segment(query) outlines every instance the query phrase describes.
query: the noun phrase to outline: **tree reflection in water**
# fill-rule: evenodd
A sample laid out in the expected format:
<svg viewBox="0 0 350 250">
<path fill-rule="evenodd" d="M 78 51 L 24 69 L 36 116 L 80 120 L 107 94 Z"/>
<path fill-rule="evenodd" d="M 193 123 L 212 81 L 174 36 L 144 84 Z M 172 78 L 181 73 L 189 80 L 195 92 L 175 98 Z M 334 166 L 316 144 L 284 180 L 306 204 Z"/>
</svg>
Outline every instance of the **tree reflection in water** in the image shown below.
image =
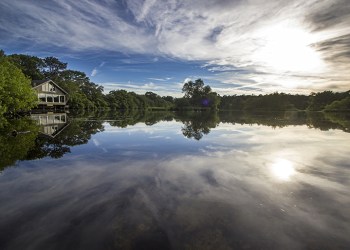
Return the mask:
<svg viewBox="0 0 350 250">
<path fill-rule="evenodd" d="M 35 141 L 38 135 L 39 128 L 33 120 L 28 117 L 25 117 L 20 119 L 13 119 L 9 121 L 3 118 L 1 122 L 2 127 L 0 129 L 0 171 L 8 166 L 14 165 L 17 160 L 26 160 L 29 150 L 35 146 Z"/>
<path fill-rule="evenodd" d="M 184 113 L 180 114 L 179 118 L 182 122 L 184 125 L 184 127 L 182 127 L 182 132 L 185 137 L 190 138 L 195 138 L 193 139 L 199 140 L 205 135 L 209 134 L 211 128 L 214 128 L 219 124 L 220 120 L 216 112 L 195 112 L 193 113 Z"/>
<path fill-rule="evenodd" d="M 164 111 L 152 112 L 132 110 L 124 112 L 97 112 L 73 113 L 70 118 L 65 114 L 64 118 L 58 118 L 56 114 L 51 114 L 55 120 L 59 119 L 59 125 L 45 124 L 51 127 L 43 128 L 44 124 L 38 122 L 38 114 L 32 119 L 29 117 L 8 120 L 2 117 L 0 131 L 0 170 L 15 164 L 17 160 L 29 160 L 38 159 L 46 157 L 61 158 L 67 153 L 71 152 L 71 147 L 88 143 L 92 135 L 104 130 L 103 122 L 107 122 L 112 126 L 123 128 L 128 126 L 132 126 L 138 123 L 142 123 L 151 126 L 161 121 L 171 121 L 173 120 L 184 123 L 181 129 L 182 134 L 187 138 L 198 140 L 202 139 L 204 135 L 210 134 L 210 130 L 218 126 L 220 122 L 233 124 L 237 123 L 242 124 L 254 124 L 268 126 L 273 128 L 280 127 L 302 125 L 306 125 L 311 128 L 316 128 L 322 130 L 339 129 L 349 133 L 350 123 L 350 118 L 348 114 L 325 113 L 287 112 L 270 113 L 218 112 L 203 111 L 201 112 L 170 112 Z M 42 114 L 42 119 L 46 119 L 47 114 Z M 15 137 L 12 131 L 18 131 Z"/>
</svg>

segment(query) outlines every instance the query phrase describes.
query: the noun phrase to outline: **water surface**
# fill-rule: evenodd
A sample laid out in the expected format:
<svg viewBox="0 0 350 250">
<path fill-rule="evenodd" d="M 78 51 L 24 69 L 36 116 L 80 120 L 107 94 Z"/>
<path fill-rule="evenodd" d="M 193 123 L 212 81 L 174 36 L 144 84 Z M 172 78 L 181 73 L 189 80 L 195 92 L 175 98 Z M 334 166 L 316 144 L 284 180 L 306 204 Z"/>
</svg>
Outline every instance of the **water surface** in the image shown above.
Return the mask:
<svg viewBox="0 0 350 250">
<path fill-rule="evenodd" d="M 68 115 L 64 114 L 45 114 L 9 121 L 3 126 L 0 136 L 0 249 L 350 249 L 350 148 L 349 119 L 336 115 L 294 113 L 264 114 L 192 113 L 182 114 L 158 113 Z"/>
</svg>

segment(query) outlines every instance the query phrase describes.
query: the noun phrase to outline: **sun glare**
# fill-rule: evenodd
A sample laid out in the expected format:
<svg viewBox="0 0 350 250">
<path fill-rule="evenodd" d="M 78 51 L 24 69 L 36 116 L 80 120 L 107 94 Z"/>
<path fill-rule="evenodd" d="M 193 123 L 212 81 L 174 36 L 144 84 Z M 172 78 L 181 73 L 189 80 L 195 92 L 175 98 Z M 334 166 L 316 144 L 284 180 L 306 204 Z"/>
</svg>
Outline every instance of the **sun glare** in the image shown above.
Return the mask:
<svg viewBox="0 0 350 250">
<path fill-rule="evenodd" d="M 285 72 L 310 73 L 317 73 L 321 71 L 323 67 L 322 59 L 317 51 L 311 46 L 315 41 L 313 36 L 301 27 L 300 27 L 286 23 L 282 23 L 277 25 L 262 29 L 258 33 L 259 41 L 261 41 L 260 47 L 254 55 L 255 59 L 261 62 L 268 67 L 270 67 L 274 70 Z"/>
<path fill-rule="evenodd" d="M 295 170 L 293 164 L 293 163 L 288 160 L 284 159 L 276 159 L 271 166 L 271 171 L 274 176 L 278 179 L 283 181 L 287 181 L 289 180 L 291 176 L 295 174 Z"/>
</svg>

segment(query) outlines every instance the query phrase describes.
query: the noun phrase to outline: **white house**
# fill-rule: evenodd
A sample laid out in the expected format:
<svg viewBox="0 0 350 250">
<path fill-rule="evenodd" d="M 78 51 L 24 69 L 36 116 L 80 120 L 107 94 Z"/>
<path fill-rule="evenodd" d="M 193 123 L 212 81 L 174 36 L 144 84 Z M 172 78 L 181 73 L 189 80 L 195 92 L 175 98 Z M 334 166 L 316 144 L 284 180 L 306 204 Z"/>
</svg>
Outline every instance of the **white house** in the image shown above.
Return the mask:
<svg viewBox="0 0 350 250">
<path fill-rule="evenodd" d="M 39 107 L 66 107 L 66 106 L 68 99 L 68 93 L 54 82 L 51 80 L 38 80 L 32 82 L 33 88 L 37 93 L 39 102 Z"/>
</svg>

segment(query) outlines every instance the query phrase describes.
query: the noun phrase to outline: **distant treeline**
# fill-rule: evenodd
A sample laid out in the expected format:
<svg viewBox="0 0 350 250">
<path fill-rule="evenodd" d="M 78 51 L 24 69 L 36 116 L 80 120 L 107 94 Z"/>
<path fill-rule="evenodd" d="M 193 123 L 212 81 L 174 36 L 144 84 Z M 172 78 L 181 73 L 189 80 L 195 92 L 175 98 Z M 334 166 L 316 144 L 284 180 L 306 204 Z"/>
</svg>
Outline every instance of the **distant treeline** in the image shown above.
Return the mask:
<svg viewBox="0 0 350 250">
<path fill-rule="evenodd" d="M 273 111 L 292 110 L 327 111 L 350 111 L 350 91 L 342 92 L 322 91 L 324 92 L 312 93 L 309 95 L 294 95 L 282 93 L 274 93 L 266 95 L 259 95 L 225 96 L 221 97 L 221 102 L 219 106 L 219 110 L 236 110 L 259 111 Z"/>
<path fill-rule="evenodd" d="M 294 110 L 329 111 L 350 111 L 350 91 L 340 93 L 327 91 L 305 95 L 295 95 L 280 93 L 261 95 L 221 96 L 211 90 L 210 85 L 205 85 L 201 78 L 184 84 L 182 90 L 185 95 L 181 98 L 175 98 L 171 96 L 161 96 L 150 91 L 143 94 L 138 94 L 124 90 L 113 90 L 105 95 L 103 86 L 93 83 L 84 72 L 68 69 L 67 64 L 54 57 L 39 58 L 39 57 L 21 54 L 14 54 L 6 56 L 3 51 L 0 51 L 0 113 L 24 111 L 36 106 L 36 98 L 30 86 L 32 80 L 38 80 L 51 79 L 68 92 L 69 96 L 69 108 L 74 109 L 87 109 L 91 110 L 100 109 L 125 110 L 139 109 L 168 110 L 185 110 L 198 109 L 264 111 Z"/>
</svg>

